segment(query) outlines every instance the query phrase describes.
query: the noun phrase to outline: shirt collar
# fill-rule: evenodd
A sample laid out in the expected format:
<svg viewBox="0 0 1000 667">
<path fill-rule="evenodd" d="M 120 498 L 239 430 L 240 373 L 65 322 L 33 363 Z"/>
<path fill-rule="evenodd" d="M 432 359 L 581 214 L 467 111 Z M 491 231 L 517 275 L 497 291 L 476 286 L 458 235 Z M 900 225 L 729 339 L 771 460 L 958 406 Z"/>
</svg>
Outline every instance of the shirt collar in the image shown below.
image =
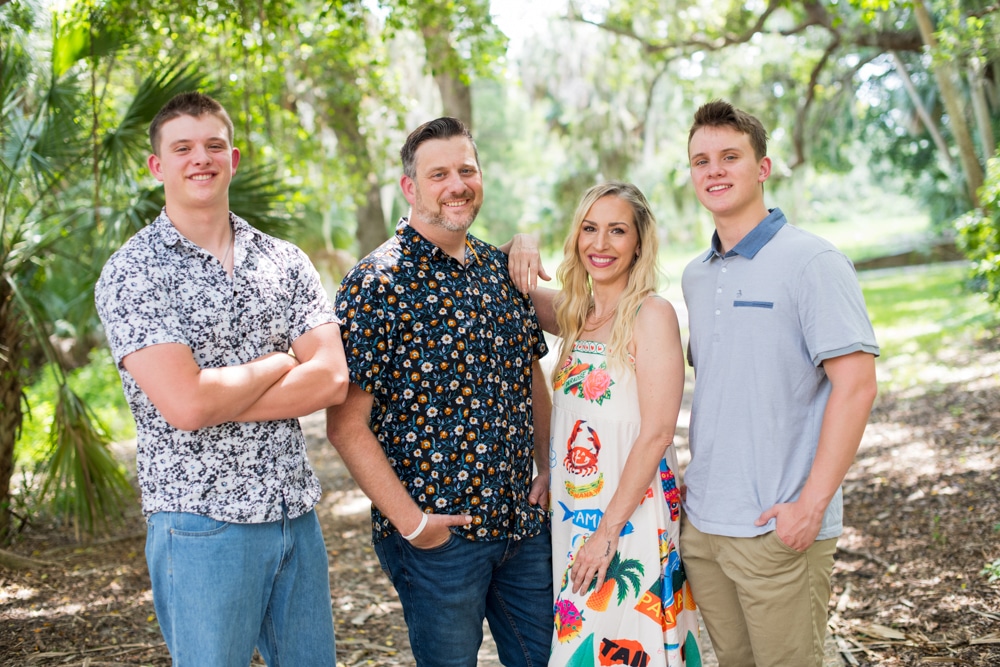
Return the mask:
<svg viewBox="0 0 1000 667">
<path fill-rule="evenodd" d="M 439 247 L 424 237 L 415 229 L 410 226 L 406 216 L 400 218 L 396 226 L 395 233 L 401 243 L 407 244 L 415 252 L 422 253 L 433 259 L 453 259 Z M 483 242 L 470 234 L 466 234 L 466 242 L 465 267 L 472 263 L 481 264 L 481 257 L 486 247 Z"/>
<path fill-rule="evenodd" d="M 702 261 L 708 261 L 714 257 L 729 257 L 737 254 L 752 260 L 758 252 L 767 244 L 787 221 L 782 211 L 778 208 L 770 209 L 769 214 L 760 222 L 729 251 L 723 256 L 719 251 L 719 239 L 717 231 L 713 233 L 710 249 Z"/>
<path fill-rule="evenodd" d="M 167 246 L 174 246 L 183 241 L 194 244 L 180 233 L 173 224 L 169 218 L 164 207 L 151 225 L 156 231 L 162 243 Z M 234 237 L 240 236 L 247 231 L 254 231 L 253 227 L 243 219 L 231 212 L 229 212 L 230 223 L 234 232 Z"/>
</svg>

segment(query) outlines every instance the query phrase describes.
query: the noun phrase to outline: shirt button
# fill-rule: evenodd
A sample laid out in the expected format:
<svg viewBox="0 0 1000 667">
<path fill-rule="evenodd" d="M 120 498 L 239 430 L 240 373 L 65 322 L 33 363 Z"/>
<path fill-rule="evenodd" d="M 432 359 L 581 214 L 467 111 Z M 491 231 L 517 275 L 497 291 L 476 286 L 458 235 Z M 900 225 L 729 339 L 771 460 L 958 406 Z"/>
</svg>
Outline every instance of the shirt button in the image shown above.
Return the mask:
<svg viewBox="0 0 1000 667">
<path fill-rule="evenodd" d="M 721 314 L 721 310 L 716 309 L 718 310 L 715 311 L 715 315 L 719 315 Z"/>
<path fill-rule="evenodd" d="M 724 266 L 721 270 L 721 272 L 725 273 L 726 271 L 727 273 L 727 268 L 725 267 Z"/>
<path fill-rule="evenodd" d="M 721 294 L 722 290 L 720 286 L 718 289 L 717 287 L 717 293 Z"/>
</svg>

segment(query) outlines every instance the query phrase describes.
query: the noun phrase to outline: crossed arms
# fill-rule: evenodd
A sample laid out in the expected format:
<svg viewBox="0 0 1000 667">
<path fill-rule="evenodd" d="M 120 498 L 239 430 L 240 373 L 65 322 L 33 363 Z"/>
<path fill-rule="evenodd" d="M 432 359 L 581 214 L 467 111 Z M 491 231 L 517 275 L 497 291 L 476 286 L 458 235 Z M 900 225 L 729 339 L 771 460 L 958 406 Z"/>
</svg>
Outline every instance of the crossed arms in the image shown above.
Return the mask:
<svg viewBox="0 0 1000 667">
<path fill-rule="evenodd" d="M 219 368 L 199 368 L 189 346 L 177 343 L 153 345 L 128 354 L 121 362 L 142 390 L 171 426 L 183 430 L 195 430 L 231 421 L 243 422 L 262 421 L 301 417 L 346 399 L 348 382 L 346 365 L 338 324 L 328 323 L 306 331 L 291 344 L 294 355 L 281 352 L 270 353 L 244 364 Z"/>
</svg>

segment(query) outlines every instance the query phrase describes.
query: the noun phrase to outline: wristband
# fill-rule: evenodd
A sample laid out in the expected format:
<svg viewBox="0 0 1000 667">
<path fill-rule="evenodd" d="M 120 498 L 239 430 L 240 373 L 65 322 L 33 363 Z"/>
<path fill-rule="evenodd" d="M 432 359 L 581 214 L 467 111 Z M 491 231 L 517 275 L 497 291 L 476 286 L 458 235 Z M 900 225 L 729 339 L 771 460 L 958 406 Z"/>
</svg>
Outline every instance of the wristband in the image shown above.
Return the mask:
<svg viewBox="0 0 1000 667">
<path fill-rule="evenodd" d="M 417 538 L 422 532 L 426 526 L 428 522 L 428 514 L 422 512 L 422 517 L 420 522 L 418 526 L 411 534 L 402 536 L 404 540 L 411 541 Z"/>
</svg>

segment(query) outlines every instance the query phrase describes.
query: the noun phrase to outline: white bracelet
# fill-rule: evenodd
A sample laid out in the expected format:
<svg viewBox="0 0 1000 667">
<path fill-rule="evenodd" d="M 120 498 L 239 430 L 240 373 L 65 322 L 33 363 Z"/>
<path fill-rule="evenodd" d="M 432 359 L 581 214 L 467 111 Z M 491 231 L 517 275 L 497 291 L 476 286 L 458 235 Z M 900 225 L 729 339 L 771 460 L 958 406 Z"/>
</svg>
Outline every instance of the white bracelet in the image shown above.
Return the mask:
<svg viewBox="0 0 1000 667">
<path fill-rule="evenodd" d="M 423 512 L 421 520 L 418 526 L 411 534 L 403 536 L 404 540 L 411 541 L 417 538 L 422 532 L 426 526 L 428 522 L 428 514 L 424 513 Z"/>
</svg>

